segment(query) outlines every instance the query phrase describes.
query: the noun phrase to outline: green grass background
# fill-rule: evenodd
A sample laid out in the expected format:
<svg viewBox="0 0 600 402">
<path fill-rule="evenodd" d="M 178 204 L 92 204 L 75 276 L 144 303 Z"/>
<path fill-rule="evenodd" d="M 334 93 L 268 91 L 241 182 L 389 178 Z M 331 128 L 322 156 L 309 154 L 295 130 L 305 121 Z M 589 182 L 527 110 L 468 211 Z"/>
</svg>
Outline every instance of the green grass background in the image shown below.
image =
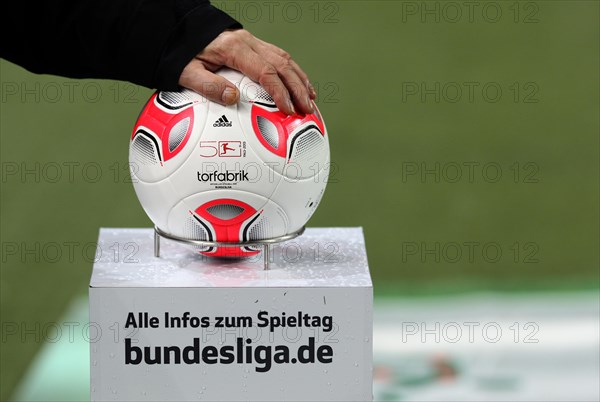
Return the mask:
<svg viewBox="0 0 600 402">
<path fill-rule="evenodd" d="M 503 16 L 495 23 L 486 21 L 477 7 L 472 23 L 465 14 L 455 24 L 433 16 L 405 15 L 406 2 L 380 1 L 307 2 L 296 2 L 284 13 L 285 1 L 270 16 L 263 5 L 261 17 L 242 2 L 216 2 L 242 21 L 254 34 L 289 51 L 316 84 L 321 94 L 317 102 L 328 126 L 336 175 L 309 226 L 364 226 L 376 295 L 431 294 L 473 290 L 598 289 L 599 256 L 599 3 L 595 1 L 552 1 L 518 2 L 519 22 L 514 22 L 514 1 L 498 1 Z M 82 256 L 82 246 L 96 241 L 99 227 L 150 227 L 127 178 L 128 142 L 131 128 L 151 90 L 108 81 L 71 79 L 32 74 L 3 60 L 0 64 L 2 95 L 0 116 L 2 173 L 1 192 L 1 240 L 3 247 L 0 289 L 2 322 L 35 328 L 57 320 L 73 296 L 86 294 L 92 263 Z M 406 162 L 431 165 L 470 162 L 499 164 L 503 176 L 495 183 L 487 183 L 476 168 L 473 183 L 465 178 L 455 183 L 402 176 Z M 14 336 L 1 339 L 0 398 L 6 400 L 41 344 L 32 334 L 22 340 Z M 499 244 L 503 254 L 497 263 L 488 263 L 476 252 L 473 263 L 465 255 L 454 263 L 441 258 L 402 255 L 402 244 L 426 245 L 472 242 Z M 403 101 L 403 85 L 413 82 L 420 84 L 479 82 L 471 103 L 466 94 L 457 102 L 412 96 Z M 62 178 L 56 183 L 8 174 L 14 163 L 28 167 L 62 165 Z M 485 101 L 480 92 L 483 84 L 497 82 L 504 92 L 496 103 Z M 5 254 L 5 247 L 36 248 L 48 252 L 40 257 Z M 102 172 L 96 183 L 82 178 L 82 166 L 95 162 Z M 523 183 L 526 162 L 537 168 L 536 183 Z M 534 84 L 536 103 L 524 103 L 527 83 Z M 62 256 L 54 263 L 55 254 L 48 242 L 61 244 Z M 63 243 L 77 242 L 72 262 Z M 509 87 L 516 81 L 521 89 L 516 103 Z M 519 162 L 521 176 L 516 184 L 511 167 Z M 71 183 L 65 163 L 77 163 Z M 524 263 L 525 255 L 534 249 L 536 262 Z M 515 263 L 513 247 L 517 241 L 522 252 Z M 290 22 L 298 9 L 303 13 L 298 22 Z M 63 92 L 55 103 L 57 85 Z M 523 23 L 527 15 L 538 22 Z M 70 99 L 67 85 L 75 85 Z"/>
</svg>

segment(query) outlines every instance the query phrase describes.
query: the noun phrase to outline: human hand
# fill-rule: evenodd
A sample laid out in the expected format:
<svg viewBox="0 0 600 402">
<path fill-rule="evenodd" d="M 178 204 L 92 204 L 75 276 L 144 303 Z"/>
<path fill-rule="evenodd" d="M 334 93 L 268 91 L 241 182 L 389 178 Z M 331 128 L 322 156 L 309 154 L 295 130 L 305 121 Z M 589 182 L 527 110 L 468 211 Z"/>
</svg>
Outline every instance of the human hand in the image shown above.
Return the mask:
<svg viewBox="0 0 600 402">
<path fill-rule="evenodd" d="M 280 111 L 290 115 L 297 112 L 307 114 L 313 112 L 312 100 L 316 98 L 316 93 L 304 71 L 291 58 L 287 52 L 271 44 L 258 39 L 246 30 L 241 29 L 230 31 L 224 31 L 190 62 L 186 65 L 179 79 L 179 85 L 194 90 L 210 100 L 221 104 L 230 105 L 238 103 L 240 95 L 235 85 L 226 79 L 213 73 L 224 66 L 238 70 L 263 86 L 272 97 Z"/>
</svg>

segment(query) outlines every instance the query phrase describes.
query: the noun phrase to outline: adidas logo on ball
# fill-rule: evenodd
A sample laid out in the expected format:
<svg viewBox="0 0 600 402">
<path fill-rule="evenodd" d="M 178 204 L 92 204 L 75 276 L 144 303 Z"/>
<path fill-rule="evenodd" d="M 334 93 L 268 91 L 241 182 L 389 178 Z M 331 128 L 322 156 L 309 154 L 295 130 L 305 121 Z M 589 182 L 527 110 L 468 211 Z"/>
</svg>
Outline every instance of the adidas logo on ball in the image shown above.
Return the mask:
<svg viewBox="0 0 600 402">
<path fill-rule="evenodd" d="M 213 125 L 213 127 L 232 127 L 232 122 L 228 120 L 226 116 L 224 115 L 222 115 Z"/>
</svg>

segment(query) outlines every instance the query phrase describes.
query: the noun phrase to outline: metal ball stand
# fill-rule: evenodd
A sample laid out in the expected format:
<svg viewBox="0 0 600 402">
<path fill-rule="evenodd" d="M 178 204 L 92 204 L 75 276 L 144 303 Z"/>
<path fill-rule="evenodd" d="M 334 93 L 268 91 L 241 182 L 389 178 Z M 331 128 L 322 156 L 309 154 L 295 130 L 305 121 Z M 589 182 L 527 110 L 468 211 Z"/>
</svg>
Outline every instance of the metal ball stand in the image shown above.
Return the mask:
<svg viewBox="0 0 600 402">
<path fill-rule="evenodd" d="M 262 247 L 263 249 L 264 270 L 269 270 L 270 254 L 270 247 L 275 244 L 287 241 L 296 238 L 304 233 L 305 227 L 303 227 L 297 231 L 286 235 L 267 239 L 242 242 L 221 242 L 198 240 L 193 240 L 187 239 L 167 233 L 155 226 L 154 229 L 154 256 L 158 258 L 160 257 L 160 237 L 193 246 L 208 247 Z"/>
</svg>

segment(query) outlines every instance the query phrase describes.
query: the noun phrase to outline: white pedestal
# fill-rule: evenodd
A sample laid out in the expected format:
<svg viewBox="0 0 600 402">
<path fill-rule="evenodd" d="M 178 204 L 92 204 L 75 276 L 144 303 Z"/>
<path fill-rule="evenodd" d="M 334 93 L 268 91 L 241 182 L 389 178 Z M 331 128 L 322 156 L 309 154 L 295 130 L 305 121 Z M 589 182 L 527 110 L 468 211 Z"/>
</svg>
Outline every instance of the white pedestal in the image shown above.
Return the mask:
<svg viewBox="0 0 600 402">
<path fill-rule="evenodd" d="M 271 269 L 264 272 L 262 256 L 244 260 L 213 260 L 195 253 L 184 246 L 168 240 L 161 240 L 161 258 L 153 257 L 153 229 L 107 229 L 100 230 L 97 257 L 90 284 L 91 400 L 272 401 L 361 401 L 372 400 L 372 286 L 361 228 L 309 228 L 301 237 L 273 247 Z"/>
</svg>

